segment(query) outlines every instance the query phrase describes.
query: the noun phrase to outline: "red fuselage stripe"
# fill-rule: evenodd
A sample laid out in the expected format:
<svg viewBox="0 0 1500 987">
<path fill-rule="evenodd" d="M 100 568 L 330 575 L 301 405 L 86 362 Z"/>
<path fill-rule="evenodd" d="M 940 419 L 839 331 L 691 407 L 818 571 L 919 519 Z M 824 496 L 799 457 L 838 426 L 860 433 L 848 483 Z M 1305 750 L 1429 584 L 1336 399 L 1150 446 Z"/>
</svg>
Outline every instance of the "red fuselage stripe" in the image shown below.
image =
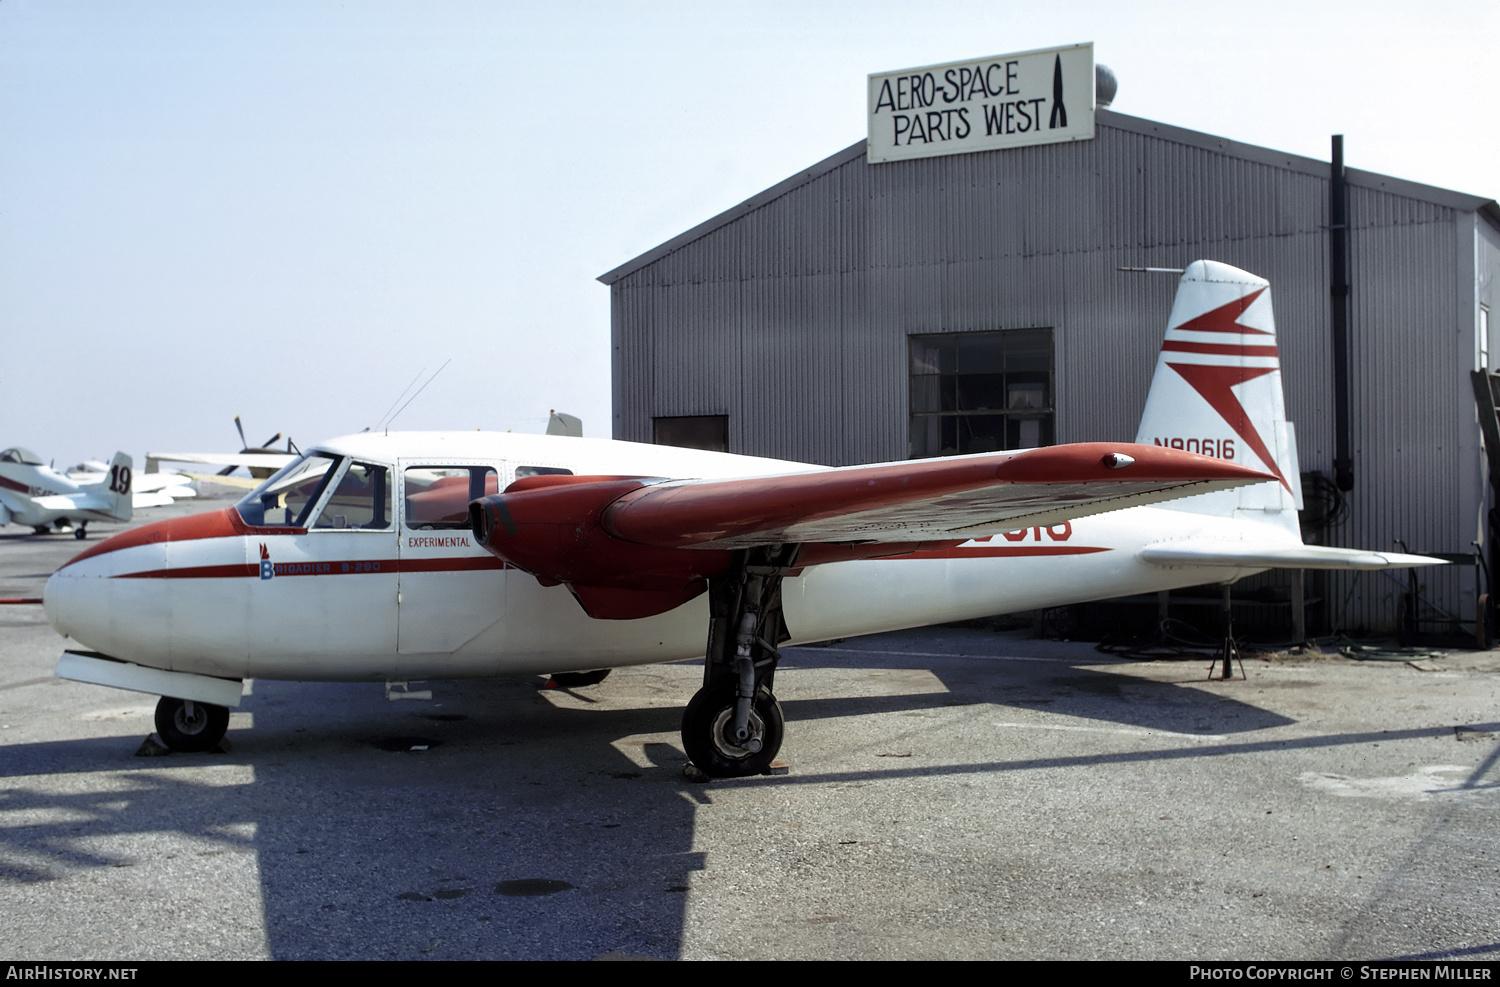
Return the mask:
<svg viewBox="0 0 1500 987">
<path fill-rule="evenodd" d="M 966 548 L 960 547 L 935 550 L 924 550 L 902 555 L 885 556 L 882 560 L 945 559 L 999 558 L 1052 556 L 1069 556 L 1098 553 L 1113 550 L 1106 547 L 1055 545 L 1051 546 L 991 546 Z"/>
<path fill-rule="evenodd" d="M 225 564 L 218 565 L 172 568 L 152 570 L 123 574 L 113 577 L 134 579 L 143 578 L 221 578 L 257 576 L 260 568 L 254 564 Z"/>
<path fill-rule="evenodd" d="M 406 559 L 311 561 L 272 563 L 275 577 L 313 575 L 361 575 L 386 573 L 496 570 L 510 567 L 492 556 L 443 559 Z M 244 563 L 168 568 L 121 574 L 112 578 L 152 578 L 175 579 L 260 577 L 260 566 L 256 563 Z"/>
<path fill-rule="evenodd" d="M 404 559 L 398 563 L 401 572 L 467 571 L 513 568 L 498 558 L 489 555 L 482 557 L 474 557 L 447 559 Z"/>
<path fill-rule="evenodd" d="M 383 574 L 394 573 L 477 571 L 514 568 L 494 557 L 447 559 L 406 559 L 316 561 L 273 563 L 274 577 Z M 1073 556 L 1111 551 L 1106 547 L 1057 545 L 1053 546 L 992 546 L 919 551 L 900 555 L 886 556 L 881 560 L 1004 558 Z M 255 563 L 245 563 L 169 568 L 121 574 L 112 578 L 133 579 L 259 578 L 260 566 Z"/>
</svg>

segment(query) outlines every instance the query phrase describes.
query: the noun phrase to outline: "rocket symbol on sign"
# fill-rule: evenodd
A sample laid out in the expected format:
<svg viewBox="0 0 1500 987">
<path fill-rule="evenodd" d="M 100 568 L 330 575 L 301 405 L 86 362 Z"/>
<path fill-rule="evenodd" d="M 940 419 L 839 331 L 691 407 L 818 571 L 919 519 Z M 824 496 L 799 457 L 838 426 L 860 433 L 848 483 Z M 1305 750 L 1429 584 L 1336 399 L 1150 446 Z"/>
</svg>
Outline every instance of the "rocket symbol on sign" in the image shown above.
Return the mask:
<svg viewBox="0 0 1500 987">
<path fill-rule="evenodd" d="M 274 574 L 274 568 L 273 564 L 269 559 L 269 552 L 264 542 L 259 544 L 260 562 L 259 577 L 263 580 L 267 580 L 273 578 Z"/>
<path fill-rule="evenodd" d="M 1053 81 L 1053 103 L 1049 123 L 1049 129 L 1066 128 L 1068 124 L 1066 110 L 1063 101 L 1063 78 L 1059 55 L 1055 57 Z"/>
</svg>

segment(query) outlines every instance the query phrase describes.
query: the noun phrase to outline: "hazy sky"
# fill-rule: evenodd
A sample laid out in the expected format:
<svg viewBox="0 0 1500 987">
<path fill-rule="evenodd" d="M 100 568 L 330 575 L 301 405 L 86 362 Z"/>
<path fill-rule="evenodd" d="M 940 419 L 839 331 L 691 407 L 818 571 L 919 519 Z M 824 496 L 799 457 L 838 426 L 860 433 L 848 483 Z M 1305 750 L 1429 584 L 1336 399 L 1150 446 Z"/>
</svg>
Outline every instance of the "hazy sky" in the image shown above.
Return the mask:
<svg viewBox="0 0 1500 987">
<path fill-rule="evenodd" d="M 1349 165 L 1490 197 L 1500 196 L 1500 133 L 1494 52 L 1500 39 L 1500 3 L 1070 3 L 1046 12 L 1035 2 L 812 2 L 286 3 L 0 0 L 0 445 L 24 444 L 63 465 L 83 457 L 166 449 L 228 450 L 236 445 L 231 416 L 242 414 L 252 442 L 287 431 L 303 445 L 374 424 L 416 374 L 453 362 L 397 421 L 397 427 L 542 430 L 550 407 L 582 416 L 586 435 L 609 435 L 609 294 L 595 277 L 863 137 L 867 73 L 1090 40 L 1121 82 L 1114 110 L 1326 160 L 1330 133 L 1344 132 Z"/>
</svg>

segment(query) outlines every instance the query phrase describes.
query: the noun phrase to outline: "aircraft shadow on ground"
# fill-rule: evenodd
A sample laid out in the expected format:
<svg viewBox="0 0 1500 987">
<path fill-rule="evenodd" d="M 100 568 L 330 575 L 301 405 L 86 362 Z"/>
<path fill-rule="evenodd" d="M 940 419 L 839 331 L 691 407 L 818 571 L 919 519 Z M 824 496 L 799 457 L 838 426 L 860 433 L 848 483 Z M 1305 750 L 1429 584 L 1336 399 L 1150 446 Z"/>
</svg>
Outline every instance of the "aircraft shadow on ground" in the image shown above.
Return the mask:
<svg viewBox="0 0 1500 987">
<path fill-rule="evenodd" d="M 788 659 L 788 669 L 930 668 L 948 691 L 910 695 L 792 700 L 785 704 L 793 732 L 798 721 L 985 703 L 1171 731 L 1205 724 L 1216 737 L 1184 745 L 1179 738 L 1144 750 L 821 774 L 808 764 L 789 775 L 707 785 L 686 780 L 675 738 L 681 707 L 563 708 L 544 699 L 532 678 L 433 683 L 435 702 L 388 704 L 375 686 L 258 682 L 246 708 L 254 714 L 254 729 L 231 731 L 232 753 L 136 760 L 134 738 L 117 737 L 0 747 L 0 778 L 119 771 L 129 780 L 109 790 L 26 784 L 0 787 L 0 809 L 36 812 L 40 822 L 0 829 L 0 881 L 37 884 L 91 868 L 161 865 L 143 855 L 155 841 L 106 841 L 126 855 L 97 849 L 98 837 L 168 832 L 214 847 L 254 851 L 270 955 L 279 958 L 589 958 L 612 953 L 673 958 L 682 950 L 688 889 L 706 859 L 694 844 L 698 807 L 712 803 L 725 785 L 784 786 L 942 774 L 994 773 L 1110 763 L 1156 762 L 1423 737 L 1446 728 L 1277 739 L 1222 739 L 1292 722 L 1237 700 L 1056 662 L 1018 663 L 957 658 L 914 661 L 878 656 L 809 657 L 803 651 Z M 243 783 L 211 785 L 182 768 L 228 766 L 243 770 Z M 638 741 L 628 754 L 622 737 L 673 736 L 672 742 Z M 582 694 L 607 695 L 609 682 Z"/>
<path fill-rule="evenodd" d="M 142 855 L 159 854 L 161 832 L 183 857 L 235 845 L 255 852 L 270 955 L 289 959 L 591 958 L 612 952 L 666 958 L 679 955 L 688 886 L 704 860 L 692 847 L 696 806 L 706 791 L 683 778 L 684 757 L 672 746 L 646 743 L 644 766 L 612 746 L 619 737 L 673 731 L 680 711 L 672 708 L 579 713 L 556 709 L 537 695 L 535 679 L 436 684 L 448 697 L 444 704 L 387 704 L 371 686 L 257 682 L 253 730 L 231 730 L 231 753 L 135 759 L 138 738 L 116 737 L 0 747 L 0 796 L 0 807 L 14 822 L 31 816 L 39 821 L 0 828 L 0 883 L 38 885 L 93 868 L 132 867 L 161 870 L 135 879 L 170 885 L 169 865 Z M 242 768 L 245 784 L 204 783 L 204 768 Z M 107 784 L 56 784 L 57 775 L 119 771 Z M 224 835 L 248 830 L 249 840 Z"/>
<path fill-rule="evenodd" d="M 1099 657 L 1018 660 L 999 656 L 904 656 L 900 654 L 802 647 L 790 650 L 782 668 L 847 670 L 894 669 L 926 669 L 948 690 L 944 694 L 897 697 L 914 705 L 890 709 L 984 704 L 1093 720 L 1146 730 L 1199 735 L 1237 734 L 1290 725 L 1293 719 L 1231 696 L 1180 687 L 1181 683 L 1156 681 L 1123 673 L 1132 664 Z M 884 699 L 871 699 L 868 710 L 848 705 L 850 700 L 782 701 L 790 719 L 881 712 Z M 1181 662 L 1184 680 L 1207 675 L 1196 670 L 1208 667 L 1206 660 Z M 1122 671 L 1101 671 L 1097 665 L 1114 661 Z"/>
<path fill-rule="evenodd" d="M 537 693 L 535 678 L 458 683 L 432 683 L 436 703 L 395 705 L 366 700 L 329 725 L 308 722 L 304 694 L 282 708 L 267 702 L 257 714 L 256 731 L 266 731 L 267 762 L 257 778 L 280 795 L 278 811 L 261 816 L 260 863 L 268 938 L 277 958 L 483 958 L 588 959 L 611 952 L 674 959 L 680 950 L 687 891 L 704 860 L 693 848 L 696 807 L 704 791 L 684 779 L 682 754 L 667 745 L 645 744 L 646 764 L 637 763 L 613 744 L 621 737 L 674 731 L 677 709 L 559 710 Z M 268 701 L 296 686 L 257 684 Z M 323 807 L 308 817 L 302 809 L 311 803 Z M 334 694 L 348 687 L 317 686 Z"/>
</svg>

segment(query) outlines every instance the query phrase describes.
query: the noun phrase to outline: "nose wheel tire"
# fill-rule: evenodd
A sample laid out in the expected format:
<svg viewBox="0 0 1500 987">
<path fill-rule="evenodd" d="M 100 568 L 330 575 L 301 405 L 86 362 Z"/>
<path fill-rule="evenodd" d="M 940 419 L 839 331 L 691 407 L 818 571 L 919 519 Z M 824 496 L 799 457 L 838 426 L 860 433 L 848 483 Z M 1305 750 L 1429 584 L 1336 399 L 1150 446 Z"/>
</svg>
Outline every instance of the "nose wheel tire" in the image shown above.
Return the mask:
<svg viewBox="0 0 1500 987">
<path fill-rule="evenodd" d="M 765 773 L 777 756 L 783 740 L 784 721 L 780 705 L 770 691 L 761 688 L 753 702 L 749 719 L 749 737 L 738 741 L 732 736 L 736 701 L 736 690 L 734 681 L 725 680 L 700 690 L 693 696 L 685 710 L 682 725 L 683 748 L 693 763 L 709 777 L 739 777 Z"/>
<path fill-rule="evenodd" d="M 226 734 L 229 721 L 229 710 L 223 706 L 162 696 L 156 708 L 155 719 L 158 734 L 165 745 L 172 750 L 180 752 L 202 752 L 213 749 Z"/>
</svg>

